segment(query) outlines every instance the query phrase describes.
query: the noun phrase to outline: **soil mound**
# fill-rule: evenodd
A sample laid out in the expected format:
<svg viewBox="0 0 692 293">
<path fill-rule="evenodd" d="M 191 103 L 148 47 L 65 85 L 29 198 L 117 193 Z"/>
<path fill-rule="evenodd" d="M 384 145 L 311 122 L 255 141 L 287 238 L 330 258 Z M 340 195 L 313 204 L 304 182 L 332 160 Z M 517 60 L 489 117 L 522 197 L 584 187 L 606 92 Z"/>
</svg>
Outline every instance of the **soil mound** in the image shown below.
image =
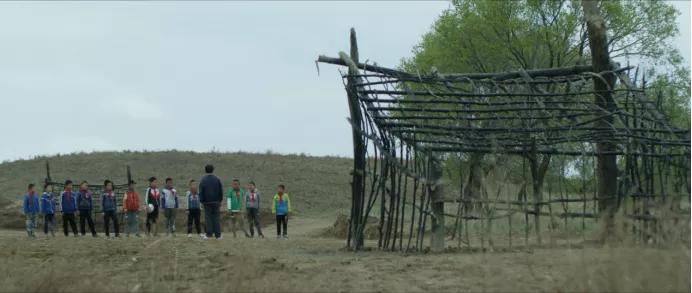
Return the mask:
<svg viewBox="0 0 692 293">
<path fill-rule="evenodd" d="M 322 237 L 330 237 L 342 239 L 346 239 L 348 235 L 349 219 L 348 215 L 340 214 L 334 222 L 333 226 L 325 228 L 319 231 L 315 236 Z M 379 222 L 378 218 L 372 217 L 368 217 L 367 220 L 366 225 L 363 232 L 365 239 L 377 239 L 379 234 L 378 230 Z"/>
</svg>

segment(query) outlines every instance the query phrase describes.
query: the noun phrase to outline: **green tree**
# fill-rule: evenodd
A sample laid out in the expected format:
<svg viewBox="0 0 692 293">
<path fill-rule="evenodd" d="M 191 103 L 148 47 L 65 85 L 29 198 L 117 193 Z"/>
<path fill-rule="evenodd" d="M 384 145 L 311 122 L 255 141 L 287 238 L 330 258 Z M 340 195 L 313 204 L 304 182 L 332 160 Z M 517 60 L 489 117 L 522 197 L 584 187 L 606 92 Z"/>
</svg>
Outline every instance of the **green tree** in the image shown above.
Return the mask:
<svg viewBox="0 0 692 293">
<path fill-rule="evenodd" d="M 454 0 L 450 8 L 443 12 L 414 48 L 411 57 L 402 59 L 399 69 L 410 72 L 428 71 L 434 66 L 442 73 L 478 73 L 501 72 L 529 69 L 571 66 L 590 63 L 590 54 L 581 2 L 573 0 L 474 1 L 469 0 Z M 689 127 L 689 69 L 677 49 L 669 45 L 679 32 L 675 21 L 680 13 L 672 5 L 660 0 L 640 1 L 598 1 L 606 23 L 610 56 L 621 63 L 637 61 L 644 65 L 651 78 L 649 82 L 650 96 L 659 94 L 669 97 L 660 105 L 676 125 Z M 471 167 L 463 172 L 469 175 L 467 191 L 478 194 L 477 186 L 490 167 L 494 161 L 482 155 L 470 155 L 462 159 Z M 559 174 L 558 170 L 548 171 L 551 156 L 541 156 L 534 161 L 538 167 L 537 187 L 534 191 L 540 193 L 545 177 Z M 503 163 L 515 168 L 521 168 L 521 158 L 504 158 Z M 565 88 L 547 87 L 547 91 L 558 92 Z M 674 72 L 665 74 L 656 73 L 656 68 L 665 68 L 662 72 Z M 491 126 L 493 122 L 480 121 L 481 126 Z M 469 90 L 480 90 L 455 84 L 459 88 Z M 472 169 L 477 165 L 483 165 L 477 170 Z M 455 165 L 457 158 L 448 165 Z"/>
</svg>

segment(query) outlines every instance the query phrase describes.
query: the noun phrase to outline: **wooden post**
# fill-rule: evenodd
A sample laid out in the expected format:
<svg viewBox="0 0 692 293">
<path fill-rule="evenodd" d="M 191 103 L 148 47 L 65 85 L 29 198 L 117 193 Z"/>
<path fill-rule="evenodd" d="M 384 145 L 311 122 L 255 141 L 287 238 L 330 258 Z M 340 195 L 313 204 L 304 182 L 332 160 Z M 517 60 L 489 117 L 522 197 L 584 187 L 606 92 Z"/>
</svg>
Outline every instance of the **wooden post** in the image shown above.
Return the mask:
<svg viewBox="0 0 692 293">
<path fill-rule="evenodd" d="M 431 155 L 429 159 L 430 164 L 429 193 L 431 197 L 431 208 L 432 212 L 431 223 L 431 250 L 435 252 L 443 252 L 444 250 L 445 227 L 444 214 L 444 191 L 442 181 L 443 173 L 440 164 L 440 160 L 436 157 Z"/>
<path fill-rule="evenodd" d="M 537 240 L 537 244 L 540 245 L 542 244 L 541 232 L 540 223 L 540 218 L 541 206 L 536 202 L 542 201 L 542 196 L 540 188 L 540 184 L 543 182 L 539 182 L 538 173 L 538 160 L 536 144 L 536 139 L 537 138 L 533 137 L 531 147 L 531 158 L 530 165 L 532 181 L 533 193 L 534 210 L 535 212 L 534 223 Z"/>
<path fill-rule="evenodd" d="M 582 6 L 587 28 L 592 58 L 593 68 L 595 72 L 601 72 L 611 70 L 612 68 L 609 55 L 605 23 L 600 13 L 597 1 L 593 0 L 582 0 Z M 598 200 L 598 212 L 605 216 L 607 231 L 611 232 L 616 205 L 617 185 L 617 164 L 615 155 L 598 156 L 597 176 L 598 180 L 597 196 L 601 199 Z M 616 78 L 615 74 L 605 74 L 602 79 L 598 78 L 594 78 L 594 88 L 602 94 L 595 94 L 595 104 L 608 112 L 613 112 L 616 107 L 612 91 L 614 87 Z M 596 144 L 596 152 L 602 152 L 616 151 L 615 146 L 611 143 L 604 142 Z M 614 123 L 614 119 L 612 115 L 594 122 L 594 127 L 609 127 Z"/>
<path fill-rule="evenodd" d="M 126 167 L 127 175 L 127 179 L 125 189 L 126 193 L 128 189 L 131 181 L 132 181 L 131 170 L 129 163 Z M 121 224 L 124 228 L 125 222 L 124 223 L 125 217 L 124 219 L 126 212 L 125 207 L 122 207 L 122 208 L 119 213 L 120 215 L 120 219 L 119 219 Z"/>
<path fill-rule="evenodd" d="M 352 190 L 352 206 L 351 215 L 349 223 L 350 237 L 347 241 L 347 245 L 351 245 L 354 251 L 362 247 L 364 243 L 362 232 L 358 233 L 359 228 L 363 220 L 363 213 L 362 209 L 364 201 L 363 189 L 365 182 L 364 178 L 365 156 L 365 150 L 363 136 L 354 128 L 352 134 L 353 141 L 354 161 L 353 181 Z M 361 128 L 362 115 L 360 105 L 356 88 L 357 80 L 354 76 L 358 74 L 357 68 L 353 68 L 353 66 L 349 66 L 349 75 L 353 75 L 347 79 L 347 84 L 348 102 L 350 110 L 350 116 L 354 127 L 360 130 Z M 355 31 L 352 27 L 350 31 L 350 57 L 354 64 L 358 64 L 358 49 Z"/>
<path fill-rule="evenodd" d="M 51 177 L 49 163 L 47 159 L 45 162 L 46 171 L 46 175 L 45 182 L 43 183 L 47 183 L 52 182 L 52 178 Z"/>
</svg>

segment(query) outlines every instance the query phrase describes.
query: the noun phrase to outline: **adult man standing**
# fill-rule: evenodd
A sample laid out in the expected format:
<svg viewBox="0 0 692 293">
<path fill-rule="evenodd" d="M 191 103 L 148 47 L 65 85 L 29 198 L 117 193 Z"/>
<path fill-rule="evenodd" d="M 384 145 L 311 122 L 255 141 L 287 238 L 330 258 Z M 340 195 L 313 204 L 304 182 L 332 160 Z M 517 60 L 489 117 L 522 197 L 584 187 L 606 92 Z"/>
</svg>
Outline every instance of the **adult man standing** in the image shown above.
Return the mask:
<svg viewBox="0 0 692 293">
<path fill-rule="evenodd" d="M 219 178 L 212 174 L 215 168 L 211 165 L 206 165 L 205 168 L 206 175 L 200 180 L 199 187 L 199 198 L 204 207 L 206 232 L 205 239 L 214 236 L 218 239 L 221 238 L 220 207 L 223 197 L 223 187 Z"/>
</svg>

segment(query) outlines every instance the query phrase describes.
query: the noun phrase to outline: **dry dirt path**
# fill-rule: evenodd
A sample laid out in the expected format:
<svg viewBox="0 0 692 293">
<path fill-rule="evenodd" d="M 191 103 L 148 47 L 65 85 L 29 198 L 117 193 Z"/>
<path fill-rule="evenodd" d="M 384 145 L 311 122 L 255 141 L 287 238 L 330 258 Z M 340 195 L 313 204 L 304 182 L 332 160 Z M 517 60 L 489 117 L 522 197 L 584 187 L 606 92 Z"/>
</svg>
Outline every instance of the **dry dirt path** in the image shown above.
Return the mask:
<svg viewBox="0 0 692 293">
<path fill-rule="evenodd" d="M 480 292 L 534 292 L 575 290 L 570 281 L 579 279 L 579 272 L 592 272 L 609 265 L 612 259 L 607 251 L 598 249 L 570 250 L 562 249 L 538 251 L 533 253 L 449 254 L 438 255 L 404 254 L 378 251 L 354 253 L 342 250 L 346 240 L 313 238 L 313 232 L 333 224 L 323 219 L 297 218 L 289 221 L 289 239 L 275 239 L 275 225 L 264 228 L 265 239 L 232 238 L 227 232 L 223 239 L 204 240 L 184 237 L 134 238 L 114 239 L 58 236 L 54 239 L 28 239 L 23 231 L 0 231 L 0 292 L 43 291 L 84 292 L 89 291 L 146 292 L 208 292 L 212 291 L 259 292 Z M 79 282 L 65 282 L 66 278 L 73 281 L 76 272 L 92 276 L 79 278 Z M 656 259 L 662 259 L 660 252 L 653 252 Z"/>
</svg>

